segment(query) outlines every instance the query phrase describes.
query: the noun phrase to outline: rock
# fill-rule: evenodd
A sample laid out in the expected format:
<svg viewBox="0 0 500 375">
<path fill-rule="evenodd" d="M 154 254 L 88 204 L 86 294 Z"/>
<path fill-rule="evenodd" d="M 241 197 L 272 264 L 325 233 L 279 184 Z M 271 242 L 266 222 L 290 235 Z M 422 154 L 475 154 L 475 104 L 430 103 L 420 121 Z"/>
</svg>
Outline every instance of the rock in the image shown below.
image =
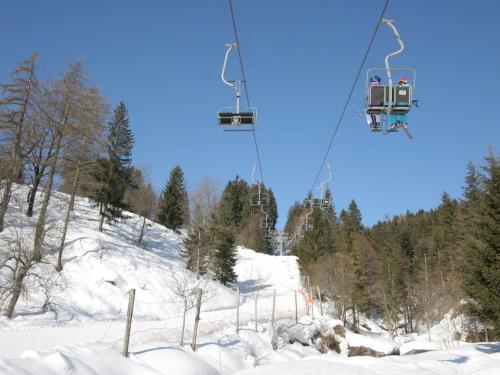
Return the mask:
<svg viewBox="0 0 500 375">
<path fill-rule="evenodd" d="M 388 355 L 386 353 L 376 351 L 371 348 L 360 346 L 362 347 L 353 347 L 349 346 L 348 349 L 348 357 L 362 356 L 381 357 Z"/>
</svg>

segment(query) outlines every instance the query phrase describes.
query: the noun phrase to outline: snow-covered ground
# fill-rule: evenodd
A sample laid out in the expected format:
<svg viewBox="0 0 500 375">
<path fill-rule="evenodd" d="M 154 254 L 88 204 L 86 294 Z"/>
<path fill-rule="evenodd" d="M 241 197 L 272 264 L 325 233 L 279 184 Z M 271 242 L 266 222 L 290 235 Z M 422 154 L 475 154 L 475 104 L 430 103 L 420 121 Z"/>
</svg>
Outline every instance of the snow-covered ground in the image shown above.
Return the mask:
<svg viewBox="0 0 500 375">
<path fill-rule="evenodd" d="M 296 257 L 277 257 L 260 254 L 246 248 L 238 248 L 236 271 L 239 281 L 231 289 L 209 280 L 202 283 L 204 291 L 197 351 L 178 344 L 182 319 L 182 305 L 169 288 L 176 278 L 193 286 L 197 283 L 195 275 L 185 271 L 185 261 L 180 255 L 183 237 L 154 223 L 149 223 L 143 244 L 137 244 L 141 220 L 131 213 L 129 219 L 112 226 L 105 225 L 104 233 L 98 232 L 98 213 L 86 199 L 78 198 L 68 233 L 63 257 L 64 267 L 61 279 L 49 264 L 42 265 L 41 273 L 47 281 L 43 283 L 37 278 L 29 278 L 29 296 L 19 302 L 14 319 L 0 318 L 0 374 L 226 374 L 380 374 L 402 373 L 409 374 L 487 374 L 500 373 L 500 344 L 466 344 L 449 349 L 408 356 L 366 357 L 347 357 L 347 346 L 363 346 L 384 354 L 399 350 L 402 354 L 424 350 L 444 349 L 458 344 L 446 339 L 442 331 L 449 332 L 449 322 L 434 327 L 431 333 L 432 343 L 426 339 L 427 335 L 403 337 L 396 344 L 373 320 L 365 322 L 370 331 L 362 331 L 360 335 L 347 331 L 344 337 L 337 336 L 340 354 L 330 351 L 321 355 L 316 332 L 331 334 L 340 322 L 325 318 L 313 320 L 308 317 Z M 17 185 L 7 217 L 5 236 L 22 238 L 28 246 L 35 220 L 25 217 L 27 187 Z M 48 249 L 43 260 L 55 265 L 62 218 L 68 201 L 66 194 L 54 193 L 49 216 Z M 129 360 L 120 355 L 123 342 L 128 293 L 133 287 L 136 291 Z M 44 283 L 54 285 L 53 311 L 43 312 L 41 308 L 45 300 Z M 235 331 L 237 286 L 240 290 L 240 332 Z M 187 321 L 186 344 L 191 342 L 194 311 L 190 310 Z M 276 296 L 275 327 L 270 326 L 274 292 Z M 299 324 L 295 324 L 295 291 L 297 295 Z M 8 270 L 1 269 L 0 282 L 4 281 Z"/>
</svg>

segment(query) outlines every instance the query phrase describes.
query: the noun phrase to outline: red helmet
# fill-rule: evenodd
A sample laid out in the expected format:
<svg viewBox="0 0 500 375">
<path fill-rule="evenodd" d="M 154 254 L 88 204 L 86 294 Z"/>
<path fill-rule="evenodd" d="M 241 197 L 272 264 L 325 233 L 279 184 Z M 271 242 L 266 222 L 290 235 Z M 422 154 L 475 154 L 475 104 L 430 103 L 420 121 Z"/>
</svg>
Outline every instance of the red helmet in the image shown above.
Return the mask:
<svg viewBox="0 0 500 375">
<path fill-rule="evenodd" d="M 398 82 L 399 83 L 408 83 L 408 78 L 406 77 L 401 77 Z"/>
</svg>

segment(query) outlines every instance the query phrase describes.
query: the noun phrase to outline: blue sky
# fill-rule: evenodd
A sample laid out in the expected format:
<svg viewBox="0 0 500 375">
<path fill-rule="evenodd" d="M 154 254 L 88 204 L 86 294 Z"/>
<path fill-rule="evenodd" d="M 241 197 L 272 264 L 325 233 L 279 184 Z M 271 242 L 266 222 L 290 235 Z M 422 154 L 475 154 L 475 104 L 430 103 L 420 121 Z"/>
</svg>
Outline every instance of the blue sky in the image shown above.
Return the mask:
<svg viewBox="0 0 500 375">
<path fill-rule="evenodd" d="M 136 166 L 148 165 L 154 187 L 160 192 L 172 167 L 179 164 L 185 171 L 188 187 L 192 188 L 205 176 L 215 177 L 224 183 L 238 175 L 250 181 L 255 151 L 250 133 L 221 133 L 215 123 L 218 107 L 234 104 L 232 93 L 219 79 L 226 43 L 234 40 L 227 0 L 115 1 L 29 1 L 3 0 L 0 15 L 0 32 L 4 46 L 0 63 L 0 80 L 5 81 L 16 63 L 26 58 L 33 51 L 40 52 L 40 77 L 56 77 L 73 61 L 83 58 L 91 79 L 114 106 L 121 100 L 127 104 L 136 141 L 133 158 Z M 411 113 L 409 126 L 415 138 L 410 142 L 403 133 L 386 136 L 369 133 L 363 119 L 356 116 L 363 106 L 363 81 L 357 88 L 329 156 L 334 174 L 332 184 L 335 204 L 340 212 L 354 198 L 361 208 L 365 225 L 370 225 L 387 215 L 436 207 L 444 190 L 459 198 L 468 160 L 480 164 L 490 145 L 498 153 L 500 142 L 500 126 L 497 119 L 500 79 L 500 2 L 495 0 L 470 1 L 452 0 L 392 0 L 385 17 L 395 19 L 407 50 L 393 60 L 393 66 L 417 68 L 418 78 L 416 95 L 422 106 Z M 292 202 L 303 199 L 313 182 L 384 0 L 287 0 L 234 0 L 241 45 L 251 102 L 258 108 L 260 124 L 257 132 L 265 183 L 274 190 L 278 201 L 281 227 Z M 387 26 L 381 26 L 365 68 L 382 66 L 384 56 L 398 46 Z M 228 76 L 236 76 L 238 69 L 235 58 L 229 67 Z"/>
</svg>

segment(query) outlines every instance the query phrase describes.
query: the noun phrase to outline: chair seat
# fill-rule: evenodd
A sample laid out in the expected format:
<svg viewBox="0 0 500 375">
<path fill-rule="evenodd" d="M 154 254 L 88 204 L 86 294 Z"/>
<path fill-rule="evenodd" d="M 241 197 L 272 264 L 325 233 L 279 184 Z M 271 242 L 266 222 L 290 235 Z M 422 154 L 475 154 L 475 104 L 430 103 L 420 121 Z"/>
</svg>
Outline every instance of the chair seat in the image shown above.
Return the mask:
<svg viewBox="0 0 500 375">
<path fill-rule="evenodd" d="M 224 125 L 233 125 L 237 126 L 241 124 L 244 125 L 251 125 L 255 124 L 255 117 L 253 112 L 242 112 L 238 113 L 226 112 L 221 112 L 218 114 L 219 124 Z"/>
</svg>

